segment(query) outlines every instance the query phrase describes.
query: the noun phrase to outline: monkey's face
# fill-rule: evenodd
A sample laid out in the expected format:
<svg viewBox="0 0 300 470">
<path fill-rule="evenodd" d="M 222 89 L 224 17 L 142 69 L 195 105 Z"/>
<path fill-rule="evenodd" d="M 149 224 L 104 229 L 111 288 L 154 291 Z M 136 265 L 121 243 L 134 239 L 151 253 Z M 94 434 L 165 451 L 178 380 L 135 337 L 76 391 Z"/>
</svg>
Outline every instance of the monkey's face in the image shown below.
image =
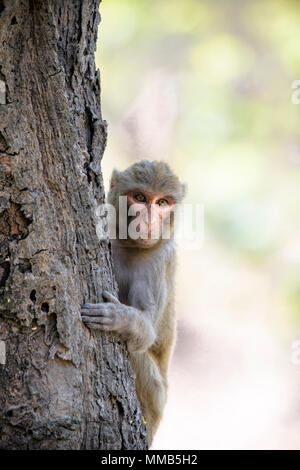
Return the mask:
<svg viewBox="0 0 300 470">
<path fill-rule="evenodd" d="M 175 202 L 172 197 L 162 193 L 155 193 L 148 191 L 138 189 L 129 191 L 126 195 L 128 207 L 128 237 L 137 245 L 148 249 L 158 243 L 162 238 L 167 239 L 171 237 L 173 226 L 173 216 L 172 212 Z"/>
</svg>

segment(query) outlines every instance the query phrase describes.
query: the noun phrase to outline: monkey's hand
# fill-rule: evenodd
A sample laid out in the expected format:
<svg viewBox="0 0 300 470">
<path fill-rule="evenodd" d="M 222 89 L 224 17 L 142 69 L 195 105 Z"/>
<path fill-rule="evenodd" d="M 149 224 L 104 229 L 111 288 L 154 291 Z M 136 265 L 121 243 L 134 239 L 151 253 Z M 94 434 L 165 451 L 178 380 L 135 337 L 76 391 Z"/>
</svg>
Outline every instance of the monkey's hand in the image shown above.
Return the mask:
<svg viewBox="0 0 300 470">
<path fill-rule="evenodd" d="M 122 335 L 127 341 L 128 349 L 132 351 L 142 351 L 147 349 L 155 342 L 156 335 L 152 325 L 145 314 L 135 308 L 122 304 L 115 296 L 104 290 L 103 297 L 109 301 L 95 304 L 88 303 L 83 305 L 81 312 L 83 322 L 90 328 L 105 331 L 113 331 Z"/>
<path fill-rule="evenodd" d="M 93 304 L 89 303 L 84 304 L 81 310 L 82 321 L 91 329 L 100 329 L 106 331 L 115 331 L 121 333 L 125 331 L 130 321 L 130 315 L 126 312 L 126 308 L 115 296 L 105 290 L 103 293 L 103 297 L 109 301 L 106 302 Z"/>
</svg>

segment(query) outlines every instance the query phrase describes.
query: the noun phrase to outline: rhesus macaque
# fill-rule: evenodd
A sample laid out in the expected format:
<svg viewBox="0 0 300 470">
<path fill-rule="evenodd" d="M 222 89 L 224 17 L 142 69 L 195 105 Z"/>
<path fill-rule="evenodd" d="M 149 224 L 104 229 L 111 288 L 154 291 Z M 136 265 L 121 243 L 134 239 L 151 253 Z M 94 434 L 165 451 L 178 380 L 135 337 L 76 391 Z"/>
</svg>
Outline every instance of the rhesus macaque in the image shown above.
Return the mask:
<svg viewBox="0 0 300 470">
<path fill-rule="evenodd" d="M 171 213 L 176 204 L 180 203 L 184 197 L 185 187 L 165 163 L 156 161 L 150 162 L 145 160 L 134 164 L 122 172 L 114 170 L 107 201 L 115 207 L 117 214 L 117 239 L 111 240 L 115 273 L 119 289 L 119 299 L 107 292 L 102 293 L 107 302 L 96 304 L 85 304 L 82 308 L 82 318 L 87 327 L 117 332 L 126 340 L 131 362 L 136 374 L 136 389 L 147 428 L 147 437 L 149 446 L 158 427 L 166 400 L 168 366 L 176 332 L 176 321 L 174 305 L 175 250 L 173 237 L 174 227 L 174 218 Z M 119 196 L 127 196 L 127 212 L 119 217 Z M 126 217 L 127 238 L 120 238 L 120 221 L 123 222 Z M 137 222 L 137 236 L 132 236 L 129 229 L 132 222 Z M 167 240 L 163 235 L 164 225 L 169 225 L 170 235 Z M 131 213 L 134 206 L 134 215 L 126 215 Z"/>
</svg>

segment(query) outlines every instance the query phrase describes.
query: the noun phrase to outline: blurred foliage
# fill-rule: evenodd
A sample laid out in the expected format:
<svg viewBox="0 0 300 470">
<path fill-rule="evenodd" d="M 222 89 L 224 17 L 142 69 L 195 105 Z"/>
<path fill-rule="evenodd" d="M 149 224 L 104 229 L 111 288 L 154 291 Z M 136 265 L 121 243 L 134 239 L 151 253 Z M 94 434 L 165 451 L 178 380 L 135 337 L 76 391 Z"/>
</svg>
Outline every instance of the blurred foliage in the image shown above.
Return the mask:
<svg viewBox="0 0 300 470">
<path fill-rule="evenodd" d="M 100 10 L 103 20 L 100 26 L 97 59 L 101 68 L 103 114 L 109 123 L 109 141 L 103 165 L 125 166 L 140 156 L 148 157 L 147 150 L 141 155 L 126 144 L 122 122 L 132 122 L 125 118 L 153 71 L 161 71 L 175 81 L 177 106 L 173 124 L 170 128 L 171 142 L 165 154 L 153 156 L 168 158 L 189 186 L 188 202 L 201 202 L 205 204 L 206 236 L 224 249 L 228 255 L 239 258 L 240 262 L 253 264 L 271 278 L 276 298 L 288 319 L 299 320 L 300 304 L 300 253 L 298 241 L 300 237 L 300 136 L 300 107 L 291 103 L 291 83 L 300 77 L 300 3 L 294 0 L 222 0 L 103 0 Z"/>
</svg>

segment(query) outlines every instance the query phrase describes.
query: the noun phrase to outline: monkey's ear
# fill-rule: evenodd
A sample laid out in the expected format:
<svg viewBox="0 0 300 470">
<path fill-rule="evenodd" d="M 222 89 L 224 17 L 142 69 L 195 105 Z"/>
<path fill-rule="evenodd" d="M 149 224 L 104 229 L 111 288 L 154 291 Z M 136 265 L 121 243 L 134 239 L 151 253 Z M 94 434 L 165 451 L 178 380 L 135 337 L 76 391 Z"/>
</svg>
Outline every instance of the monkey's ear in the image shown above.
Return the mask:
<svg viewBox="0 0 300 470">
<path fill-rule="evenodd" d="M 115 186 L 117 181 L 120 174 L 120 171 L 116 170 L 118 169 L 114 169 L 112 173 L 111 179 L 110 182 L 110 187 L 111 189 Z"/>
</svg>

